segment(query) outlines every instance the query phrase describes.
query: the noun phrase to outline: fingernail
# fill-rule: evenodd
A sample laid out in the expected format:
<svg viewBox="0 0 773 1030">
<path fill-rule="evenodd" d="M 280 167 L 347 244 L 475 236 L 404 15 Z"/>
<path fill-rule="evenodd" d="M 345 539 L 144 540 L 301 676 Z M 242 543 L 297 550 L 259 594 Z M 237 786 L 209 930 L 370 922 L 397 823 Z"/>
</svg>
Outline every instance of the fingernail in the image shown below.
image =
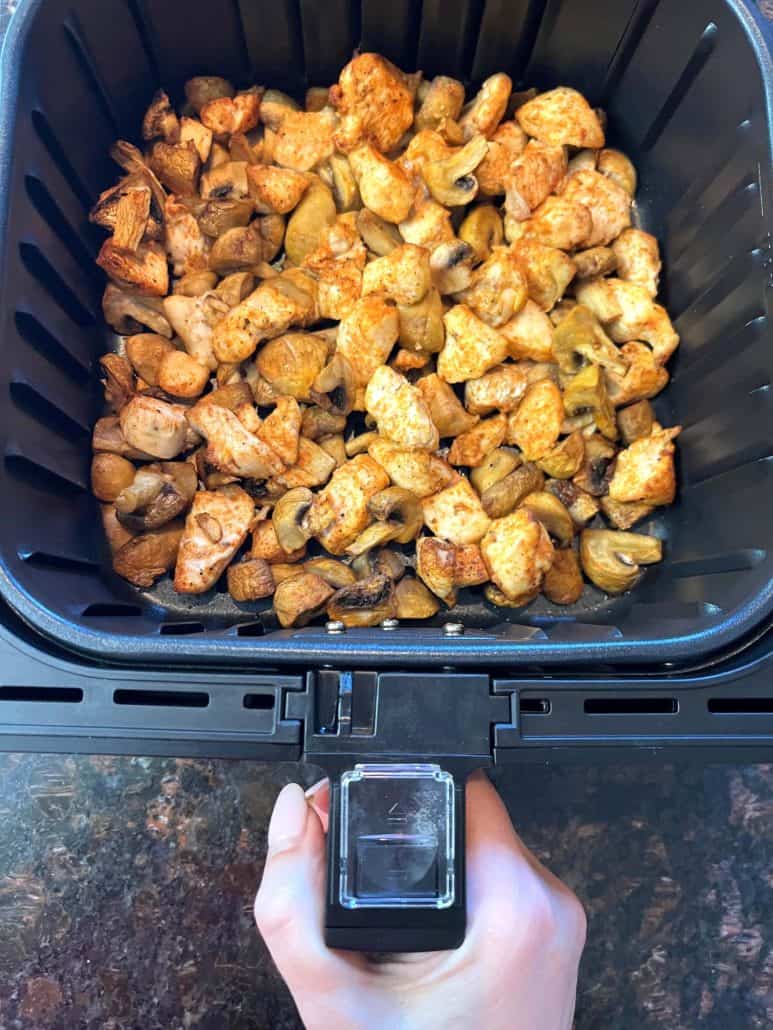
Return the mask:
<svg viewBox="0 0 773 1030">
<path fill-rule="evenodd" d="M 491 782 L 486 770 L 481 768 L 470 774 L 468 782 Z"/>
<path fill-rule="evenodd" d="M 305 797 L 307 801 L 313 800 L 321 791 L 327 787 L 329 782 L 327 777 L 324 777 L 305 790 Z"/>
<path fill-rule="evenodd" d="M 268 851 L 273 854 L 296 847 L 304 836 L 308 814 L 308 808 L 302 788 L 297 784 L 292 783 L 286 785 L 278 795 L 268 828 Z"/>
</svg>

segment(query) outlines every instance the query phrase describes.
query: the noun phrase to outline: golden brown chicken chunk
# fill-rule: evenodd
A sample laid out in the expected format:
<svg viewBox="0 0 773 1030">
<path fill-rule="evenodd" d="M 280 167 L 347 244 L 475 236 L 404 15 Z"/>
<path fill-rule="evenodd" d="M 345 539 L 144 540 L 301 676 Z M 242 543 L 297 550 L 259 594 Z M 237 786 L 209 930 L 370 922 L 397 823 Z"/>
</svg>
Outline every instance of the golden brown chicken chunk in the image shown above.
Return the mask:
<svg viewBox="0 0 773 1030">
<path fill-rule="evenodd" d="M 302 273 L 291 278 L 289 272 L 281 276 L 266 280 L 243 301 L 229 312 L 215 327 L 212 347 L 219 362 L 237 363 L 247 359 L 253 354 L 259 342 L 282 334 L 291 327 L 302 328 L 313 323 L 318 317 L 316 286 L 310 278 Z"/>
<path fill-rule="evenodd" d="M 468 380 L 465 386 L 465 405 L 469 412 L 480 415 L 490 414 L 493 410 L 508 413 L 517 409 L 529 384 L 529 372 L 526 367 L 516 364 L 504 364 L 493 369 L 480 378 Z"/>
<path fill-rule="evenodd" d="M 497 330 L 511 320 L 524 306 L 528 298 L 526 279 L 519 266 L 516 254 L 508 247 L 495 247 L 488 258 L 473 272 L 470 286 L 456 295 L 456 299 L 470 308 L 476 316 Z"/>
<path fill-rule="evenodd" d="M 528 359 L 540 362 L 549 362 L 554 360 L 553 347 L 553 325 L 547 314 L 532 300 L 527 300 L 523 309 L 499 329 L 506 342 L 508 355 L 515 359 Z"/>
<path fill-rule="evenodd" d="M 507 420 L 505 414 L 498 414 L 480 422 L 474 427 L 456 437 L 449 451 L 448 460 L 450 464 L 462 466 L 475 467 L 483 463 L 491 451 L 499 447 L 504 441 L 507 430 Z"/>
<path fill-rule="evenodd" d="M 519 509 L 511 514 L 493 521 L 481 541 L 480 548 L 492 581 L 511 601 L 529 602 L 538 592 L 545 574 L 552 565 L 554 549 L 547 532 L 539 521 L 527 509 Z"/>
<path fill-rule="evenodd" d="M 650 436 L 634 441 L 630 446 L 619 453 L 615 470 L 609 485 L 609 495 L 615 501 L 623 502 L 644 501 L 652 505 L 664 505 L 673 503 L 676 490 L 676 480 L 674 464 L 674 440 L 681 431 L 681 427 L 655 430 Z"/>
<path fill-rule="evenodd" d="M 603 147 L 605 143 L 604 132 L 596 114 L 582 94 L 568 87 L 559 87 L 539 95 L 518 108 L 516 115 L 519 124 L 528 135 L 550 144 L 596 149 Z"/>
<path fill-rule="evenodd" d="M 442 490 L 457 480 L 458 475 L 445 460 L 424 450 L 404 448 L 382 437 L 378 437 L 369 444 L 368 453 L 385 471 L 394 485 L 409 490 L 419 498 L 423 498 Z"/>
<path fill-rule="evenodd" d="M 363 204 L 378 216 L 391 223 L 401 223 L 407 218 L 413 204 L 416 193 L 413 183 L 401 166 L 385 157 L 372 145 L 366 143 L 360 145 L 349 154 L 350 164 L 356 178 Z"/>
<path fill-rule="evenodd" d="M 480 499 L 468 480 L 460 476 L 457 482 L 422 501 L 425 525 L 436 535 L 458 545 L 477 543 L 487 531 L 490 521 L 483 508 Z"/>
<path fill-rule="evenodd" d="M 399 323 L 397 308 L 379 293 L 370 293 L 357 301 L 346 316 L 342 319 L 339 326 L 336 349 L 348 359 L 353 369 L 357 386 L 365 387 L 379 366 L 384 365 L 398 339 Z"/>
<path fill-rule="evenodd" d="M 543 458 L 554 446 L 558 439 L 564 417 L 564 407 L 561 391 L 551 380 L 542 380 L 528 387 L 518 408 L 510 417 L 508 436 L 508 442 L 519 447 L 527 460 L 534 461 Z"/>
<path fill-rule="evenodd" d="M 631 224 L 631 198 L 629 194 L 609 178 L 593 170 L 581 170 L 569 177 L 562 195 L 564 199 L 577 202 L 585 206 L 591 215 L 592 225 L 589 235 L 581 242 L 583 246 L 589 248 L 608 245 L 626 228 Z"/>
<path fill-rule="evenodd" d="M 458 304 L 445 314 L 444 321 L 446 332 L 446 340 L 437 362 L 437 374 L 448 383 L 456 383 L 479 377 L 503 361 L 507 353 L 507 345 L 503 336 L 480 319 L 466 305 Z"/>
<path fill-rule="evenodd" d="M 336 125 L 336 116 L 332 110 L 324 109 L 318 112 L 304 112 L 288 109 L 277 130 L 273 150 L 274 161 L 280 166 L 300 172 L 308 172 L 330 157 L 334 151 L 333 135 Z"/>
<path fill-rule="evenodd" d="M 622 279 L 643 286 L 652 297 L 657 296 L 661 264 L 658 243 L 654 236 L 637 228 L 628 228 L 623 231 L 611 246 L 615 256 L 618 276 Z"/>
<path fill-rule="evenodd" d="M 389 486 L 389 479 L 383 468 L 368 455 L 360 454 L 334 472 L 328 484 L 315 498 L 309 517 L 309 527 L 311 532 L 330 553 L 336 555 L 343 554 L 346 549 L 366 527 L 370 520 L 367 504 L 370 497 Z"/>
<path fill-rule="evenodd" d="M 337 147 L 345 152 L 353 149 L 360 142 L 367 141 L 383 154 L 394 150 L 413 121 L 413 90 L 409 87 L 406 75 L 385 58 L 372 52 L 358 55 L 343 68 L 337 85 L 330 88 L 330 101 L 339 113 L 341 120 L 334 138 Z"/>
<path fill-rule="evenodd" d="M 375 371 L 368 384 L 365 395 L 366 410 L 376 420 L 380 434 L 403 447 L 430 450 L 437 449 L 439 442 L 438 432 L 431 418 L 429 409 L 420 391 L 403 377 L 388 366 L 382 365 Z"/>
<path fill-rule="evenodd" d="M 510 121 L 502 124 L 498 127 L 489 140 L 488 152 L 475 170 L 475 175 L 478 181 L 480 193 L 489 196 L 498 196 L 505 193 L 511 170 L 515 161 L 525 150 L 528 140 L 527 136 L 516 122 Z"/>
<path fill-rule="evenodd" d="M 254 502 L 246 492 L 237 486 L 226 486 L 217 491 L 200 491 L 195 494 L 180 543 L 175 570 L 174 587 L 180 593 L 202 594 L 213 586 L 247 536 L 255 513 Z"/>
<path fill-rule="evenodd" d="M 188 412 L 188 421 L 207 441 L 206 461 L 222 471 L 237 476 L 258 479 L 265 479 L 285 471 L 285 464 L 270 446 L 246 428 L 234 412 L 215 404 L 198 404 Z"/>
<path fill-rule="evenodd" d="M 505 180 L 506 194 L 505 208 L 507 216 L 517 221 L 523 221 L 555 190 L 564 178 L 567 168 L 567 160 L 564 148 L 531 140 L 520 155 L 511 166 L 509 174 Z"/>
</svg>

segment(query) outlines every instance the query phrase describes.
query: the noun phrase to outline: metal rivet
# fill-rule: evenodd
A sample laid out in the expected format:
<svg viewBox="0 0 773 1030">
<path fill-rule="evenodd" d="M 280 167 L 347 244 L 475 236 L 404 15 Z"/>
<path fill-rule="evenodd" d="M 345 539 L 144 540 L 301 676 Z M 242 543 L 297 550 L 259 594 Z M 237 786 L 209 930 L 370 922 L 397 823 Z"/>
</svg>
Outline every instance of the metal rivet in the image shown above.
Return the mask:
<svg viewBox="0 0 773 1030">
<path fill-rule="evenodd" d="M 399 620 L 394 618 L 388 618 L 383 620 L 380 624 L 382 629 L 386 631 L 393 631 L 399 627 Z"/>
<path fill-rule="evenodd" d="M 465 631 L 464 624 L 452 622 L 443 625 L 443 631 L 444 635 L 454 637 L 463 635 Z"/>
<path fill-rule="evenodd" d="M 346 629 L 345 625 L 343 622 L 336 620 L 331 620 L 326 623 L 325 626 L 326 633 L 332 635 L 343 634 Z"/>
</svg>

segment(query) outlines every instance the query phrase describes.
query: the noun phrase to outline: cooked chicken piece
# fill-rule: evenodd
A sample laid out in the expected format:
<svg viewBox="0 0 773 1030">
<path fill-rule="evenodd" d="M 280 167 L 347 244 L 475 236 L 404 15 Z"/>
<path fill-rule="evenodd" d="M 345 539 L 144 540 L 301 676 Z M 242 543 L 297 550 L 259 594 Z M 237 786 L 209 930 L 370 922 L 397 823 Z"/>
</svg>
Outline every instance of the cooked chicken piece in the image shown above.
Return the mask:
<svg viewBox="0 0 773 1030">
<path fill-rule="evenodd" d="M 426 248 L 431 251 L 442 243 L 455 240 L 455 234 L 451 222 L 451 212 L 443 205 L 431 198 L 426 198 L 416 203 L 408 219 L 400 223 L 399 228 L 400 232 L 405 242 Z"/>
<path fill-rule="evenodd" d="M 203 234 L 195 217 L 185 205 L 178 202 L 171 194 L 166 201 L 164 214 L 165 224 L 165 239 L 167 255 L 172 264 L 172 268 L 174 276 L 182 276 L 192 272 L 206 270 L 208 266 L 209 242 Z"/>
<path fill-rule="evenodd" d="M 296 399 L 290 396 L 282 396 L 277 399 L 276 407 L 266 418 L 255 434 L 276 453 L 283 464 L 291 468 L 298 460 L 302 413 Z"/>
<path fill-rule="evenodd" d="M 624 230 L 611 246 L 616 259 L 618 278 L 643 286 L 653 298 L 657 295 L 661 264 L 658 243 L 655 237 L 639 229 L 631 228 Z"/>
<path fill-rule="evenodd" d="M 263 422 L 256 409 L 251 396 L 250 398 L 241 402 L 231 407 L 227 404 L 219 406 L 230 408 L 247 431 L 257 435 L 263 424 Z"/>
<path fill-rule="evenodd" d="M 619 151 L 611 149 L 604 149 L 599 154 L 597 167 L 599 172 L 609 178 L 628 193 L 632 198 L 635 194 L 637 187 L 637 173 L 632 163 L 626 155 Z"/>
<path fill-rule="evenodd" d="M 277 130 L 273 150 L 273 159 L 278 165 L 301 172 L 307 172 L 330 157 L 334 151 L 333 134 L 336 127 L 337 119 L 334 111 L 326 108 L 318 112 L 305 112 L 288 110 Z"/>
<path fill-rule="evenodd" d="M 592 281 L 577 288 L 577 298 L 592 309 L 600 321 L 608 321 L 607 330 L 611 338 L 618 343 L 642 340 L 650 344 L 656 360 L 659 364 L 665 364 L 679 344 L 679 338 L 665 309 L 654 301 L 646 288 L 635 283 L 612 278 Z"/>
<path fill-rule="evenodd" d="M 613 404 L 617 407 L 637 401 L 650 399 L 660 393 L 669 381 L 669 375 L 665 368 L 658 364 L 652 351 L 646 344 L 632 341 L 619 348 L 622 357 L 629 365 L 624 374 L 618 374 L 610 370 L 606 370 L 605 376 L 608 395 Z"/>
<path fill-rule="evenodd" d="M 172 327 L 182 340 L 188 353 L 201 364 L 213 371 L 217 368 L 218 362 L 213 349 L 214 329 L 228 312 L 227 305 L 217 297 L 210 295 L 191 297 L 175 294 L 167 297 L 163 303 L 165 313 Z"/>
<path fill-rule="evenodd" d="M 366 387 L 375 371 L 386 362 L 398 338 L 399 322 L 397 308 L 379 293 L 370 293 L 357 301 L 349 312 L 340 322 L 336 347 L 339 352 L 351 362 L 357 387 Z"/>
<path fill-rule="evenodd" d="M 381 55 L 371 53 L 356 55 L 342 70 L 338 83 L 329 89 L 330 102 L 340 115 L 340 124 L 334 136 L 336 146 L 347 153 L 365 140 L 382 153 L 393 151 L 413 122 L 413 96 L 415 91 L 410 88 L 406 75 Z"/>
<path fill-rule="evenodd" d="M 213 341 L 214 354 L 220 362 L 239 363 L 249 358 L 262 340 L 279 336 L 292 326 L 304 328 L 318 319 L 316 285 L 310 277 L 299 270 L 291 270 L 275 278 L 265 281 L 243 301 L 229 312 L 216 326 Z"/>
<path fill-rule="evenodd" d="M 478 318 L 466 305 L 458 304 L 445 314 L 444 321 L 446 332 L 445 344 L 438 357 L 437 366 L 438 375 L 447 382 L 455 383 L 481 377 L 489 370 L 503 361 L 507 352 L 507 345 L 503 336 Z"/>
<path fill-rule="evenodd" d="M 261 519 L 252 530 L 252 543 L 250 553 L 252 559 L 264 560 L 271 565 L 293 563 L 298 562 L 306 556 L 306 545 L 289 552 L 283 549 L 277 536 L 276 530 L 271 519 Z M 302 569 L 296 569 L 296 574 L 300 573 Z"/>
<path fill-rule="evenodd" d="M 438 430 L 440 437 L 454 437 L 473 428 L 479 422 L 478 415 L 467 413 L 453 389 L 434 372 L 419 379 L 416 385 L 428 406 L 432 420 Z"/>
<path fill-rule="evenodd" d="M 396 162 L 409 177 L 420 177 L 424 179 L 426 168 L 431 164 L 443 161 L 452 155 L 454 151 L 437 131 L 429 129 L 423 129 L 414 135 L 403 152 L 398 157 Z"/>
<path fill-rule="evenodd" d="M 475 544 L 456 546 L 450 542 L 433 537 L 424 537 L 417 540 L 416 555 L 416 567 L 417 573 L 430 589 L 451 608 L 456 602 L 456 588 L 467 586 L 480 585 L 488 580 L 489 575 L 479 547 Z"/>
<path fill-rule="evenodd" d="M 389 479 L 383 468 L 368 455 L 360 454 L 334 472 L 329 483 L 315 497 L 314 503 L 308 517 L 310 531 L 331 554 L 340 556 L 366 527 L 370 520 L 367 503 L 372 496 L 389 485 Z"/>
<path fill-rule="evenodd" d="M 457 482 L 435 494 L 421 500 L 425 524 L 435 535 L 458 545 L 477 543 L 483 537 L 490 525 L 490 521 L 483 508 L 480 499 L 468 480 L 460 476 Z"/>
<path fill-rule="evenodd" d="M 521 223 L 525 235 L 549 246 L 569 251 L 584 244 L 592 232 L 592 220 L 590 212 L 583 203 L 560 196 L 550 196 L 534 211 L 530 219 Z"/>
<path fill-rule="evenodd" d="M 527 136 L 515 121 L 509 121 L 500 125 L 489 140 L 488 152 L 475 170 L 475 175 L 478 181 L 480 193 L 489 196 L 499 196 L 505 193 L 514 162 L 523 154 L 528 142 Z"/>
<path fill-rule="evenodd" d="M 360 297 L 362 289 L 362 271 L 365 265 L 366 251 L 356 227 L 354 213 L 340 215 L 332 226 L 322 232 L 318 246 L 305 257 L 302 267 L 313 275 L 318 284 L 319 317 L 338 320 L 345 318 Z"/>
<path fill-rule="evenodd" d="M 576 252 L 573 257 L 577 270 L 576 276 L 578 280 L 592 279 L 613 274 L 617 266 L 617 259 L 613 250 L 606 247 L 595 247 Z"/>
<path fill-rule="evenodd" d="M 475 315 L 491 327 L 499 329 L 522 309 L 528 298 L 527 286 L 525 278 L 519 267 L 516 255 L 508 247 L 495 247 L 488 259 L 473 272 L 470 286 L 456 295 L 456 300 L 468 306 Z"/>
<path fill-rule="evenodd" d="M 131 447 L 157 458 L 171 459 L 177 456 L 189 444 L 190 436 L 189 428 L 186 418 L 186 410 L 182 405 L 172 404 L 146 395 L 137 395 L 120 412 L 120 425 L 124 438 Z"/>
<path fill-rule="evenodd" d="M 439 443 L 438 432 L 432 421 L 428 407 L 419 390 L 398 373 L 388 366 L 382 365 L 375 371 L 366 389 L 365 400 L 366 409 L 376 421 L 381 434 L 401 446 L 435 450 Z"/>
<path fill-rule="evenodd" d="M 492 581 L 512 602 L 522 600 L 525 604 L 536 594 L 553 562 L 554 549 L 547 531 L 531 512 L 525 509 L 519 509 L 505 517 L 493 521 L 481 542 L 480 547 Z"/>
<path fill-rule="evenodd" d="M 159 367 L 158 384 L 163 391 L 175 397 L 190 399 L 198 397 L 204 390 L 209 380 L 210 374 L 209 369 L 185 352 L 173 349 L 164 355 Z"/>
<path fill-rule="evenodd" d="M 125 347 L 126 356 L 138 376 L 150 386 L 158 386 L 158 374 L 161 362 L 164 356 L 175 349 L 174 345 L 164 337 L 153 333 L 139 333 L 131 336 L 126 340 Z"/>
<path fill-rule="evenodd" d="M 604 131 L 596 114 L 582 94 L 568 87 L 559 87 L 535 97 L 520 107 L 516 113 L 517 120 L 528 135 L 550 144 L 596 149 L 603 147 L 605 143 Z"/>
<path fill-rule="evenodd" d="M 377 215 L 390 223 L 401 223 L 407 218 L 413 204 L 416 190 L 409 177 L 400 165 L 389 160 L 370 144 L 366 143 L 360 145 L 349 154 L 349 161 L 358 185 L 363 204 Z"/>
<path fill-rule="evenodd" d="M 615 501 L 626 502 L 643 501 L 651 505 L 667 505 L 673 502 L 676 491 L 676 480 L 674 464 L 674 440 L 681 431 L 681 427 L 654 430 L 650 436 L 637 440 L 618 454 L 614 473 L 609 485 L 609 496 Z"/>
<path fill-rule="evenodd" d="M 529 239 L 521 239 L 513 248 L 516 259 L 526 279 L 529 297 L 545 311 L 550 311 L 562 296 L 575 274 L 575 264 L 563 251 Z"/>
<path fill-rule="evenodd" d="M 590 170 L 581 170 L 568 178 L 562 194 L 564 199 L 578 202 L 584 205 L 591 214 L 592 226 L 590 234 L 582 241 L 582 245 L 588 248 L 608 245 L 626 228 L 631 225 L 631 198 L 629 194 L 608 177 L 596 171 Z"/>
<path fill-rule="evenodd" d="M 115 219 L 113 233 L 113 243 L 116 248 L 136 252 L 145 235 L 149 222 L 151 195 L 149 187 L 141 189 L 134 189 L 125 191 L 118 201 L 115 210 Z"/>
<path fill-rule="evenodd" d="M 263 90 L 257 86 L 241 92 L 232 97 L 223 96 L 210 100 L 202 106 L 199 112 L 201 121 L 216 136 L 225 137 L 240 133 L 246 133 L 257 127 L 261 98 Z"/>
<path fill-rule="evenodd" d="M 291 169 L 262 164 L 248 166 L 246 170 L 250 196 L 254 200 L 256 212 L 266 214 L 271 213 L 286 214 L 295 209 L 309 186 L 310 180 L 306 174 Z"/>
<path fill-rule="evenodd" d="M 394 249 L 387 255 L 372 261 L 365 267 L 363 274 L 363 295 L 381 291 L 401 305 L 411 305 L 421 301 L 431 286 L 431 275 L 428 250 L 408 243 Z"/>
<path fill-rule="evenodd" d="M 106 274 L 120 286 L 126 287 L 143 296 L 163 296 L 168 292 L 169 286 L 168 268 L 165 252 L 161 245 L 153 241 L 140 244 L 136 252 L 117 247 L 111 237 L 103 243 L 96 261 Z"/>
<path fill-rule="evenodd" d="M 192 142 L 202 163 L 206 163 L 210 155 L 213 137 L 212 131 L 201 123 L 198 119 L 184 116 L 180 119 L 180 142 L 184 144 Z"/>
<path fill-rule="evenodd" d="M 327 482 L 337 465 L 336 459 L 321 446 L 308 439 L 301 437 L 298 442 L 298 456 L 293 466 L 272 480 L 271 484 L 282 489 L 293 489 L 297 487 L 317 487 Z"/>
<path fill-rule="evenodd" d="M 463 84 L 457 80 L 446 76 L 436 76 L 427 86 L 421 95 L 421 103 L 415 117 L 415 126 L 417 130 L 429 129 L 436 130 L 446 119 L 457 120 L 461 112 L 464 101 L 465 92 Z"/>
<path fill-rule="evenodd" d="M 490 452 L 500 446 L 504 441 L 507 429 L 507 417 L 503 414 L 498 414 L 480 422 L 474 427 L 456 437 L 449 451 L 448 460 L 451 465 L 476 467 L 483 463 Z"/>
<path fill-rule="evenodd" d="M 529 373 L 526 367 L 516 364 L 503 364 L 493 369 L 480 378 L 468 380 L 465 386 L 465 405 L 468 411 L 477 415 L 484 415 L 496 411 L 509 413 L 517 409 L 529 385 Z"/>
<path fill-rule="evenodd" d="M 555 445 L 559 437 L 564 416 L 564 407 L 561 392 L 552 380 L 542 380 L 529 386 L 517 410 L 510 416 L 508 432 L 508 443 L 518 445 L 527 461 L 535 461 L 544 457 Z"/>
<path fill-rule="evenodd" d="M 509 356 L 516 360 L 529 359 L 539 362 L 550 362 L 555 360 L 553 349 L 553 326 L 549 317 L 531 300 L 527 300 L 523 309 L 504 325 L 500 327 L 499 331 L 505 339 Z"/>
<path fill-rule="evenodd" d="M 488 138 L 492 136 L 504 116 L 512 89 L 512 81 L 505 73 L 497 73 L 485 80 L 475 98 L 464 107 L 459 122 L 465 140 L 469 140 L 475 135 L 479 133 Z"/>
<path fill-rule="evenodd" d="M 246 538 L 255 513 L 254 502 L 245 491 L 236 486 L 228 486 L 216 491 L 200 491 L 195 494 L 180 543 L 174 577 L 174 587 L 177 592 L 196 594 L 205 592 L 215 584 L 223 571 Z"/>
<path fill-rule="evenodd" d="M 410 449 L 403 448 L 388 440 L 378 437 L 368 445 L 368 453 L 384 470 L 394 485 L 409 490 L 417 497 L 424 498 L 446 488 L 458 479 L 458 475 L 445 460 L 424 450 Z"/>
<path fill-rule="evenodd" d="M 263 346 L 257 355 L 255 364 L 258 374 L 269 383 L 277 395 L 285 394 L 305 402 L 311 401 L 313 383 L 328 361 L 329 347 L 326 339 L 311 333 L 298 333 L 292 332 L 271 340 Z"/>
<path fill-rule="evenodd" d="M 567 168 L 566 152 L 563 147 L 542 143 L 536 140 L 530 140 L 523 152 L 512 164 L 505 182 L 506 191 L 505 208 L 506 215 L 505 226 L 506 235 L 509 239 L 508 224 L 512 219 L 516 222 L 529 218 L 531 214 L 558 186 L 564 178 Z"/>
<path fill-rule="evenodd" d="M 197 404 L 188 411 L 188 422 L 207 440 L 206 461 L 222 471 L 239 477 L 265 479 L 283 472 L 286 466 L 279 456 L 270 446 L 247 429 L 235 413 L 224 407 L 212 404 Z"/>
</svg>

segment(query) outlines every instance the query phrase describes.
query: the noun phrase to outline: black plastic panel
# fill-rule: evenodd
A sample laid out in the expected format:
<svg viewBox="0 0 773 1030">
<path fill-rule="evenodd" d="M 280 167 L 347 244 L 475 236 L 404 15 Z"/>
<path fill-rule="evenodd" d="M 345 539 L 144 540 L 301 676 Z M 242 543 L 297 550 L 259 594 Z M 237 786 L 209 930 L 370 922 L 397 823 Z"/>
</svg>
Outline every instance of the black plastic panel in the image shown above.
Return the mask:
<svg viewBox="0 0 773 1030">
<path fill-rule="evenodd" d="M 217 12 L 177 0 L 29 0 L 15 17 L 4 49 L 0 168 L 2 262 L 0 388 L 0 593 L 30 624 L 74 650 L 126 662 L 336 662 L 349 669 L 365 661 L 381 667 L 494 664 L 580 667 L 703 661 L 769 618 L 773 604 L 773 403 L 771 399 L 771 84 L 770 57 L 756 22 L 739 0 L 687 4 L 679 0 L 429 0 L 399 0 L 389 8 L 373 0 L 224 1 Z M 492 71 L 507 70 L 522 85 L 570 82 L 604 105 L 610 115 L 610 141 L 628 149 L 641 174 L 637 215 L 661 240 L 665 265 L 664 295 L 682 336 L 670 387 L 656 402 L 661 419 L 686 426 L 678 447 L 681 489 L 677 505 L 652 517 L 642 527 L 665 540 L 666 561 L 648 572 L 633 594 L 612 600 L 590 588 L 579 604 L 560 610 L 542 600 L 523 612 L 494 610 L 469 593 L 453 616 L 468 628 L 455 639 L 441 632 L 447 613 L 422 628 L 353 631 L 338 639 L 317 628 L 281 633 L 263 605 L 235 605 L 223 590 L 196 599 L 176 596 L 167 581 L 142 594 L 107 572 L 96 503 L 88 495 L 89 428 L 99 409 L 93 363 L 111 341 L 100 325 L 101 282 L 90 262 L 101 237 L 85 220 L 91 200 L 118 174 L 106 152 L 117 132 L 135 134 L 145 105 L 159 81 L 177 95 L 187 75 L 204 72 L 225 73 L 242 86 L 257 78 L 301 93 L 306 85 L 328 85 L 360 43 L 430 75 L 443 72 L 469 79 L 471 88 Z"/>
</svg>

